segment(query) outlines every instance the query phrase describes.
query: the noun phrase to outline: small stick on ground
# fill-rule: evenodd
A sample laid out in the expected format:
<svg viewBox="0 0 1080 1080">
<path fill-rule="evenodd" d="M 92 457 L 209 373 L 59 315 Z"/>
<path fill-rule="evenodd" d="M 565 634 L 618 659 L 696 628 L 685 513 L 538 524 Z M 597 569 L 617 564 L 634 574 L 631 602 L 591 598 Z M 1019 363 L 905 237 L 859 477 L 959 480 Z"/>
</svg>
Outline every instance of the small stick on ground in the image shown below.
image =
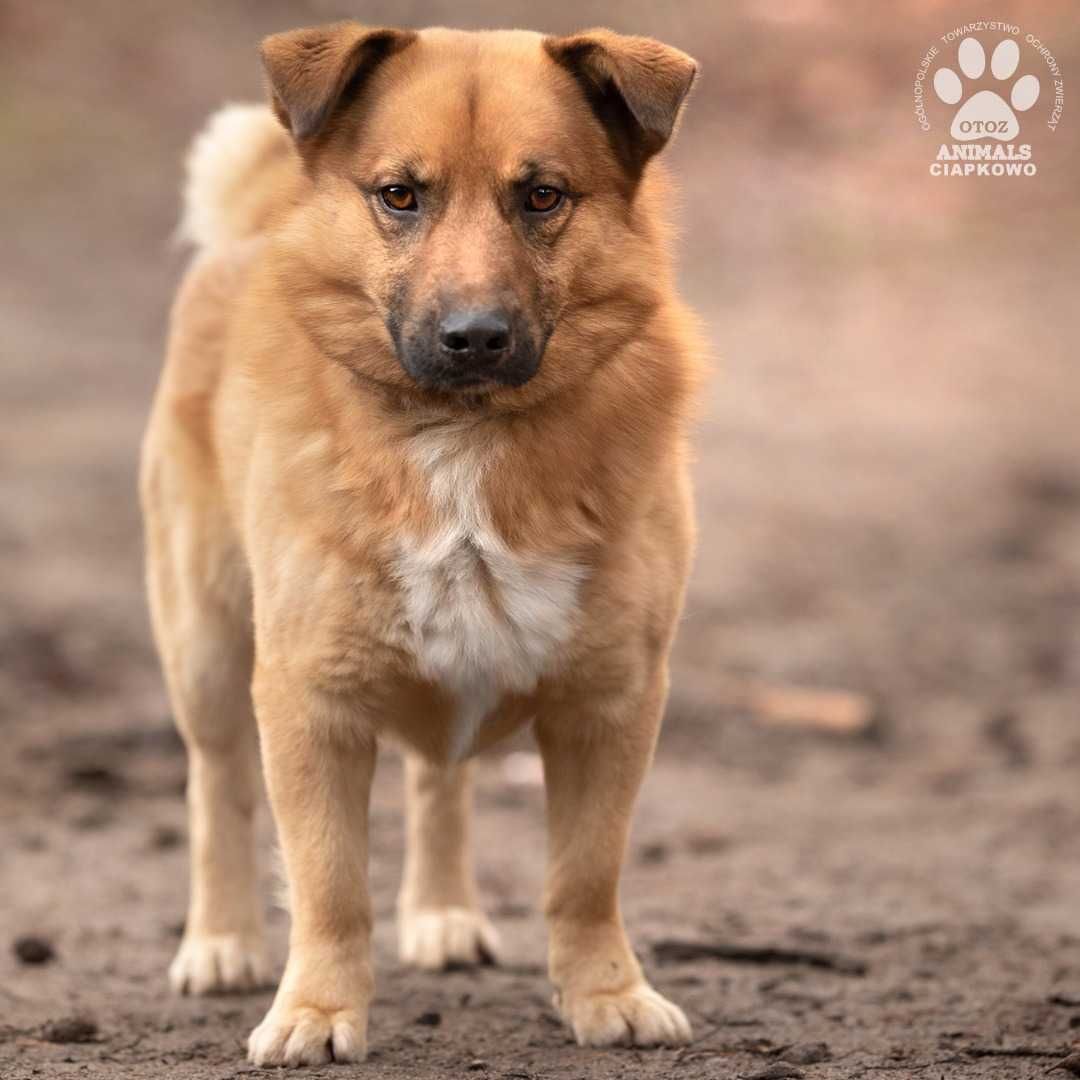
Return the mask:
<svg viewBox="0 0 1080 1080">
<path fill-rule="evenodd" d="M 661 939 L 652 944 L 653 953 L 658 963 L 685 963 L 700 959 L 714 959 L 742 963 L 769 965 L 797 965 L 833 971 L 841 974 L 859 976 L 864 975 L 868 969 L 865 961 L 835 953 L 771 945 L 757 946 L 716 942 L 699 942 L 674 939 Z"/>
<path fill-rule="evenodd" d="M 1008 1047 L 989 1047 L 974 1046 L 964 1048 L 963 1052 L 970 1057 L 982 1058 L 1003 1057 L 1030 1058 L 1061 1058 L 1069 1052 L 1060 1048 L 1054 1049 L 1037 1048 L 1028 1046 Z"/>
<path fill-rule="evenodd" d="M 721 696 L 734 707 L 745 710 L 758 722 L 769 726 L 807 729 L 843 735 L 859 735 L 871 731 L 880 719 L 880 707 L 871 697 L 857 692 L 837 689 L 822 689 L 751 682 L 730 682 Z"/>
</svg>

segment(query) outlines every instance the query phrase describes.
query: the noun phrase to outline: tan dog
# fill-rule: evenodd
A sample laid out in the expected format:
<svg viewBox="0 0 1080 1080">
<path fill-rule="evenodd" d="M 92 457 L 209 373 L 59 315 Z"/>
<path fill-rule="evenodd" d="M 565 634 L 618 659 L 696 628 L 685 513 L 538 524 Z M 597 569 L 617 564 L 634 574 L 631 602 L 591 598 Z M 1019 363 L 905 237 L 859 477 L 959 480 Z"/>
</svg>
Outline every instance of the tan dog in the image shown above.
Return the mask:
<svg viewBox="0 0 1080 1080">
<path fill-rule="evenodd" d="M 686 1017 L 647 984 L 623 929 L 616 892 L 634 801 L 654 748 L 667 688 L 667 660 L 691 556 L 692 524 L 684 429 L 700 348 L 674 288 L 663 218 L 672 186 L 652 158 L 669 139 L 696 69 L 688 56 L 653 41 L 599 30 L 561 39 L 526 33 L 407 32 L 340 25 L 271 36 L 262 47 L 274 108 L 232 107 L 215 117 L 192 151 L 186 229 L 201 248 L 176 301 L 168 358 L 145 442 L 142 475 L 153 621 L 170 693 L 190 757 L 192 893 L 184 940 L 170 972 L 175 988 L 194 993 L 251 986 L 266 979 L 252 831 L 260 750 L 287 871 L 292 917 L 289 959 L 272 1008 L 250 1039 L 250 1059 L 261 1066 L 361 1059 L 373 986 L 366 865 L 368 799 L 378 741 L 391 737 L 407 749 L 408 851 L 399 911 L 401 959 L 428 969 L 488 959 L 496 952 L 496 933 L 480 909 L 469 863 L 469 757 L 520 726 L 533 723 L 544 763 L 549 806 L 549 870 L 545 901 L 557 1006 L 581 1044 L 679 1044 L 690 1038 Z"/>
</svg>

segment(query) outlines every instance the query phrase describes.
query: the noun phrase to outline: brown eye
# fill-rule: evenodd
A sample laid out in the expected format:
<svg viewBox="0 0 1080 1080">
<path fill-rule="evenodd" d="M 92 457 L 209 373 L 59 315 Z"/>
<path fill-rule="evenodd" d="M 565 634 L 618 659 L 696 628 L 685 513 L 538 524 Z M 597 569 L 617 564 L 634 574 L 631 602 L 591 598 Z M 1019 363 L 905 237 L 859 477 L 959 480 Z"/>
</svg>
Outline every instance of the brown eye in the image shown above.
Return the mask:
<svg viewBox="0 0 1080 1080">
<path fill-rule="evenodd" d="M 409 187 L 402 185 L 391 185 L 381 189 L 380 195 L 385 205 L 390 209 L 398 212 L 413 211 L 417 209 L 417 202 L 415 192 Z"/>
<path fill-rule="evenodd" d="M 530 212 L 539 213 L 547 213 L 552 211 L 560 205 L 564 197 L 562 192 L 552 187 L 540 186 L 531 190 L 527 196 L 526 207 Z"/>
</svg>

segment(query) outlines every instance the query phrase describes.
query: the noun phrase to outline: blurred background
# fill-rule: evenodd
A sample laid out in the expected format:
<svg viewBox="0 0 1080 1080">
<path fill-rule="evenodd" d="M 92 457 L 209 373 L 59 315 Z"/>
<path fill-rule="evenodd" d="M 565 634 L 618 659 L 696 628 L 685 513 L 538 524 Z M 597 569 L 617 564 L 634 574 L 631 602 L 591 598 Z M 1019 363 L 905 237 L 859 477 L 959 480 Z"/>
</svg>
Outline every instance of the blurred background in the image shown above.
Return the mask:
<svg viewBox="0 0 1080 1080">
<path fill-rule="evenodd" d="M 188 256 L 173 243 L 183 152 L 208 113 L 224 102 L 262 97 L 256 42 L 270 31 L 347 17 L 389 25 L 520 26 L 559 33 L 596 25 L 659 37 L 697 56 L 703 70 L 669 158 L 680 187 L 682 287 L 705 321 L 716 360 L 695 437 L 701 547 L 676 656 L 670 716 L 640 811 L 625 892 L 627 919 L 659 985 L 687 1006 L 703 1040 L 677 1061 L 681 1076 L 733 1075 L 801 1054 L 809 1074 L 827 1076 L 948 1061 L 952 1076 L 1040 1076 L 1080 1027 L 1080 373 L 1077 362 L 1080 207 L 1080 25 L 1074 0 L 1002 0 L 986 12 L 943 0 L 642 3 L 402 0 L 349 5 L 325 0 L 81 4 L 0 1 L 0 228 L 3 241 L 0 318 L 0 1074 L 113 1074 L 167 1064 L 181 1076 L 222 1076 L 268 999 L 175 1003 L 164 994 L 164 972 L 183 918 L 186 884 L 182 765 L 147 628 L 135 483 L 139 439 L 161 360 L 169 303 Z M 527 742 L 481 766 L 479 836 L 482 888 L 508 940 L 509 971 L 422 979 L 395 970 L 391 922 L 401 846 L 397 763 L 388 754 L 379 778 L 373 856 L 383 983 L 373 1022 L 375 1067 L 393 1075 L 442 1075 L 475 1059 L 527 1075 L 619 1075 L 626 1057 L 578 1052 L 551 1023 L 541 971 L 542 798 Z M 1022 35 L 1042 38 L 1066 74 L 1061 127 L 1045 131 L 1046 95 L 1022 121 L 1039 170 L 1030 178 L 934 178 L 928 173 L 952 111 L 928 102 L 934 132 L 920 131 L 913 111 L 913 77 L 932 44 L 957 66 L 941 35 L 977 16 L 1019 23 L 1023 70 L 1044 74 Z M 849 734 L 778 725 L 748 702 L 746 686 L 841 690 L 872 709 L 873 724 Z M 677 957 L 670 940 L 783 947 L 793 955 L 766 971 L 744 955 Z M 32 934 L 53 957 L 32 965 L 11 948 Z M 47 1025 L 74 1016 L 94 1028 L 82 1043 Z M 637 1059 L 635 1075 L 670 1075 L 673 1056 Z M 843 955 L 867 969 L 861 977 L 821 962 Z M 286 920 L 269 914 L 279 947 Z M 447 1022 L 412 1024 L 427 1009 Z M 1003 34 L 977 33 L 989 52 Z"/>
</svg>

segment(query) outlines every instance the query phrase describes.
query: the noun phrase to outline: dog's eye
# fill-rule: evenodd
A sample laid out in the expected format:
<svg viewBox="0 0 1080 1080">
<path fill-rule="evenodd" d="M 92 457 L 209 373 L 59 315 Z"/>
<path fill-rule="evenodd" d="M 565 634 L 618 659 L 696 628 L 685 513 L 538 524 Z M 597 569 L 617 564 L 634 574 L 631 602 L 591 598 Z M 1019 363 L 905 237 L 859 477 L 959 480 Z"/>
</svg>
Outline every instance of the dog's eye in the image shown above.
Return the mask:
<svg viewBox="0 0 1080 1080">
<path fill-rule="evenodd" d="M 390 209 L 396 212 L 416 211 L 418 203 L 413 189 L 403 185 L 390 185 L 380 189 L 380 195 L 385 205 Z"/>
<path fill-rule="evenodd" d="M 526 210 L 535 213 L 548 213 L 554 210 L 561 204 L 564 197 L 563 193 L 556 188 L 544 186 L 539 186 L 532 189 L 528 194 L 526 201 Z"/>
</svg>

